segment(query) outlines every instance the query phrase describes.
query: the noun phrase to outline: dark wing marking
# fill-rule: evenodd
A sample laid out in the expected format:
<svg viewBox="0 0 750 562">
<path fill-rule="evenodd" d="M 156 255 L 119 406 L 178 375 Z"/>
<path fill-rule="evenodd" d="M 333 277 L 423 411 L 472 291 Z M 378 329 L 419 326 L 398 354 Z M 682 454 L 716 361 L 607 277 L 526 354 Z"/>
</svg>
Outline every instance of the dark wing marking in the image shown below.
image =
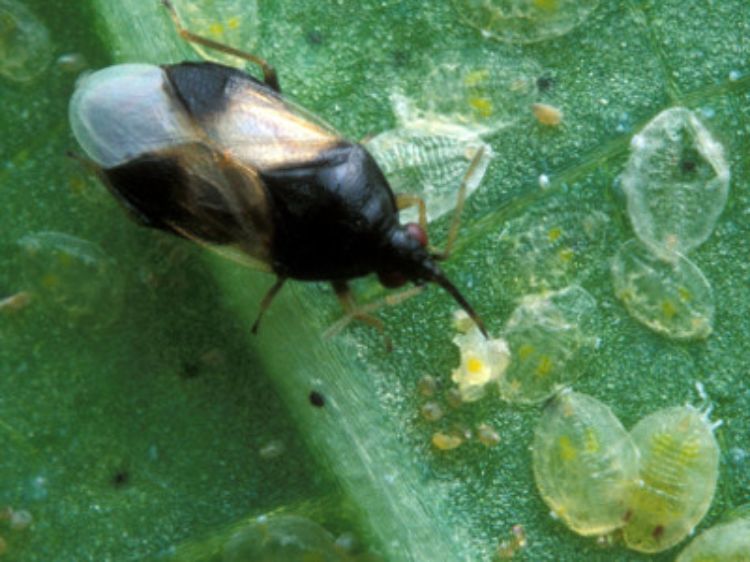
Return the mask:
<svg viewBox="0 0 750 562">
<path fill-rule="evenodd" d="M 273 227 L 268 198 L 265 187 L 255 170 L 218 151 L 206 143 L 199 142 L 180 145 L 157 152 L 145 154 L 123 165 L 102 171 L 111 190 L 139 222 L 192 240 L 202 244 L 215 244 L 235 246 L 254 259 L 270 265 Z"/>
<path fill-rule="evenodd" d="M 261 171 L 278 167 L 313 162 L 327 150 L 340 144 L 342 140 L 337 132 L 317 118 L 287 100 L 261 82 L 238 70 L 211 63 L 184 63 L 163 67 L 176 94 L 195 123 L 220 150 L 227 152 L 239 161 Z"/>
</svg>

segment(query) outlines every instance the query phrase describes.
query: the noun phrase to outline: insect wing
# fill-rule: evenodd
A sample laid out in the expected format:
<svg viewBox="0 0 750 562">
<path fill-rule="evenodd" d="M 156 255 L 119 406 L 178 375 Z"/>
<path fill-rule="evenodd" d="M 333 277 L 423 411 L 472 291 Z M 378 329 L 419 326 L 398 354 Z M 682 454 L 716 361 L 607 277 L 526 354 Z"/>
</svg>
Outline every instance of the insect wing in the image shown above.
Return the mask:
<svg viewBox="0 0 750 562">
<path fill-rule="evenodd" d="M 224 147 L 239 160 L 262 170 L 313 162 L 323 153 L 340 142 L 339 137 L 319 124 L 303 110 L 273 95 L 254 89 L 251 83 L 237 84 L 228 101 L 228 111 L 219 114 L 205 127 L 215 142 Z"/>
<path fill-rule="evenodd" d="M 233 246 L 260 263 L 261 268 L 268 269 L 273 231 L 265 188 L 255 169 L 244 165 L 207 143 L 195 142 L 145 155 L 119 167 L 108 169 L 104 173 L 111 190 L 140 221 L 150 226 L 175 233 L 203 245 Z"/>
<path fill-rule="evenodd" d="M 165 83 L 166 77 L 161 67 L 144 64 L 124 64 L 105 68 L 85 76 L 79 80 L 69 106 L 69 117 L 72 129 L 79 144 L 91 161 L 101 168 L 110 168 L 121 165 L 145 154 L 158 152 L 180 144 L 199 141 L 201 132 L 196 130 L 191 120 Z"/>
<path fill-rule="evenodd" d="M 227 152 L 240 162 L 262 171 L 280 167 L 291 167 L 316 161 L 322 153 L 340 143 L 342 139 L 332 128 L 254 78 L 235 70 L 208 64 L 196 65 L 176 65 L 168 68 L 170 79 L 178 94 L 186 103 L 187 109 L 197 124 L 217 147 Z M 207 91 L 198 86 L 210 81 L 218 82 L 217 73 L 221 73 L 222 92 Z"/>
</svg>

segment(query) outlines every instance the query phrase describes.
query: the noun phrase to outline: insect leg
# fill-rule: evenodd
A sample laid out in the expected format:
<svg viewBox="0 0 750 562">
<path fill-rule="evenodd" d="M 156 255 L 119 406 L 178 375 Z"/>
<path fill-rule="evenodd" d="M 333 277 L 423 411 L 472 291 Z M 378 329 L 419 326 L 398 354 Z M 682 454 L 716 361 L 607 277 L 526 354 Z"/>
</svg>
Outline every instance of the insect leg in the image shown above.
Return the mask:
<svg viewBox="0 0 750 562">
<path fill-rule="evenodd" d="M 251 329 L 252 334 L 257 334 L 260 322 L 264 314 L 269 307 L 274 298 L 283 286 L 287 278 L 279 276 L 272 287 L 268 291 L 263 298 L 260 305 L 260 309 L 257 317 Z"/>
<path fill-rule="evenodd" d="M 257 56 L 202 36 L 195 34 L 184 28 L 170 0 L 162 0 L 163 5 L 166 7 L 173 22 L 179 34 L 184 40 L 198 44 L 248 61 L 261 67 L 266 85 L 277 92 L 280 92 L 280 88 L 277 75 L 275 69 L 263 59 Z"/>
<path fill-rule="evenodd" d="M 349 323 L 356 319 L 374 326 L 382 332 L 383 326 L 383 322 L 369 314 L 385 306 L 392 306 L 400 303 L 418 294 L 423 290 L 423 286 L 416 286 L 400 292 L 388 294 L 383 298 L 361 306 L 355 304 L 347 285 L 344 283 L 334 282 L 333 286 L 345 311 L 345 315 L 329 327 L 324 333 L 324 338 L 330 338 L 341 332 Z M 386 339 L 386 347 L 389 351 L 391 348 L 390 340 Z"/>
<path fill-rule="evenodd" d="M 443 260 L 447 258 L 451 252 L 459 231 L 461 219 L 461 214 L 464 206 L 466 195 L 467 185 L 469 181 L 475 173 L 484 155 L 484 148 L 480 148 L 474 156 L 462 180 L 458 193 L 456 205 L 452 222 L 450 226 L 445 246 L 443 250 L 434 254 L 435 259 Z"/>
<path fill-rule="evenodd" d="M 413 206 L 418 206 L 419 219 L 419 225 L 426 233 L 427 228 L 426 206 L 424 200 L 412 194 L 396 194 L 396 204 L 398 211 Z"/>
<path fill-rule="evenodd" d="M 332 286 L 337 297 L 345 313 L 345 318 L 349 318 L 347 323 L 353 319 L 356 319 L 377 329 L 378 331 L 383 332 L 384 328 L 383 322 L 379 319 L 367 313 L 362 308 L 358 306 L 348 285 L 345 281 L 333 281 Z"/>
</svg>

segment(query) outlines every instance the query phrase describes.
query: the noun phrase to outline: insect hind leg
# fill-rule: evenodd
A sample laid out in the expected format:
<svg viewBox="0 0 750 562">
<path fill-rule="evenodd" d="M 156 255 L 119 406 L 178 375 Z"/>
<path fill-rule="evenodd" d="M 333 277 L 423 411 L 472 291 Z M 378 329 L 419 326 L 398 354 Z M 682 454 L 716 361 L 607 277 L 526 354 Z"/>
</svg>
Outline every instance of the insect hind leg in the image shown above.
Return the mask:
<svg viewBox="0 0 750 562">
<path fill-rule="evenodd" d="M 257 65 L 262 69 L 265 84 L 275 91 L 280 93 L 280 87 L 277 74 L 273 66 L 272 66 L 263 59 L 251 53 L 237 49 L 233 47 L 194 33 L 185 28 L 180 21 L 176 11 L 171 0 L 161 0 L 167 10 L 175 26 L 178 33 L 185 41 L 198 44 L 208 48 L 240 58 Z"/>
</svg>

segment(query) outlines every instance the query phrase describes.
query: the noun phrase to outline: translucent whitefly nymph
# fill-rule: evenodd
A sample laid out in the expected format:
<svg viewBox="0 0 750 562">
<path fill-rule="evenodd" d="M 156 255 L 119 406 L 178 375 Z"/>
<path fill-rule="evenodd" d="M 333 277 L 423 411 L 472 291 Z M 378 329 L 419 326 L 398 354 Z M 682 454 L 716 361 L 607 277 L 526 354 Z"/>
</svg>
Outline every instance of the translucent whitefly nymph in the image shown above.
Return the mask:
<svg viewBox="0 0 750 562">
<path fill-rule="evenodd" d="M 549 401 L 536 428 L 533 443 L 533 468 L 537 486 L 544 500 L 554 513 L 572 530 L 582 535 L 603 535 L 623 526 L 628 508 L 628 498 L 638 478 L 638 452 L 629 434 L 607 406 L 593 397 L 565 389 Z"/>
<path fill-rule="evenodd" d="M 453 0 L 462 19 L 480 30 L 484 36 L 491 37 L 503 42 L 524 44 L 547 40 L 567 33 L 582 23 L 599 4 L 598 0 Z"/>
<path fill-rule="evenodd" d="M 637 551 L 650 553 L 663 551 L 682 541 L 703 518 L 713 499 L 718 475 L 719 448 L 713 433 L 715 426 L 709 421 L 707 412 L 701 412 L 690 406 L 680 406 L 660 410 L 640 420 L 631 431 L 631 436 L 641 455 L 640 471 L 639 475 L 641 482 L 630 497 L 627 524 L 624 528 L 624 539 L 628 547 Z"/>
<path fill-rule="evenodd" d="M 255 522 L 237 531 L 225 544 L 222 560 L 226 562 L 242 562 L 250 560 L 268 562 L 343 562 L 348 559 L 336 549 L 333 537 L 323 527 L 304 517 L 293 515 L 283 515 L 271 517 L 261 517 Z"/>
<path fill-rule="evenodd" d="M 32 301 L 42 303 L 58 315 L 74 321 L 86 320 L 88 325 L 112 322 L 117 316 L 123 303 L 123 282 L 115 261 L 96 244 L 64 233 L 49 231 L 26 234 L 17 243 L 20 253 L 19 273 L 23 283 L 23 289 L 31 294 Z"/>
<path fill-rule="evenodd" d="M 711 285 L 702 272 L 693 262 L 676 252 L 669 261 L 663 260 L 634 238 L 621 245 L 612 261 L 611 270 L 615 293 L 633 317 L 653 330 L 673 339 L 706 339 L 713 331 L 714 303 Z"/>
<path fill-rule="evenodd" d="M 48 31 L 44 25 L 26 6 L 27 2 L 12 0 L 0 0 L 0 77 L 16 82 L 29 82 L 41 76 L 47 70 L 53 50 Z"/>
<path fill-rule="evenodd" d="M 627 197 L 628 213 L 636 235 L 662 258 L 669 259 L 673 252 L 685 253 L 704 242 L 711 233 L 726 203 L 729 188 L 730 172 L 722 146 L 703 125 L 694 113 L 684 107 L 675 107 L 662 112 L 649 122 L 631 141 L 631 154 L 621 178 L 622 187 Z"/>
<path fill-rule="evenodd" d="M 750 517 L 743 517 L 732 521 L 714 526 L 703 532 L 684 549 L 677 558 L 675 562 L 750 562 Z"/>
<path fill-rule="evenodd" d="M 577 378 L 581 371 L 585 348 L 593 347 L 594 338 L 588 334 L 588 327 L 596 307 L 596 302 L 590 294 L 579 286 L 574 285 L 557 291 L 525 296 L 504 326 L 503 335 L 510 347 L 511 361 L 503 377 L 499 379 L 501 397 L 508 402 L 534 403 L 546 400 L 560 388 L 569 384 Z"/>
</svg>

